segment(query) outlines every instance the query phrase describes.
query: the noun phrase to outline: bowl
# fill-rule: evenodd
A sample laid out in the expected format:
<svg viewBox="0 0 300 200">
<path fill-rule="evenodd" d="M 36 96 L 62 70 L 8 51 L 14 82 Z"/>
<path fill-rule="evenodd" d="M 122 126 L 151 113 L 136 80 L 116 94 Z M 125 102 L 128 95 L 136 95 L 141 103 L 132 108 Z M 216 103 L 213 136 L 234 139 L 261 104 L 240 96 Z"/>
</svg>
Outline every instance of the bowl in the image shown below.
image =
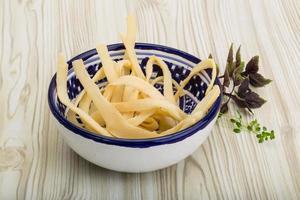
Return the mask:
<svg viewBox="0 0 300 200">
<path fill-rule="evenodd" d="M 50 83 L 48 93 L 48 101 L 50 109 L 57 123 L 59 132 L 63 137 L 67 144 L 78 154 L 87 160 L 95 164 L 108 169 L 124 172 L 147 172 L 165 168 L 178 162 L 190 155 L 202 144 L 210 133 L 217 118 L 221 102 L 221 97 L 220 95 L 204 118 L 188 128 L 170 135 L 149 139 L 125 139 L 108 137 L 91 132 L 77 126 L 68 121 L 65 116 L 66 107 L 61 103 L 57 97 L 56 88 L 56 75 L 54 75 Z M 188 76 L 191 69 L 201 60 L 185 52 L 172 48 L 160 45 L 143 43 L 136 43 L 135 50 L 141 67 L 143 71 L 150 55 L 154 55 L 164 60 L 167 64 L 172 74 L 172 78 L 179 82 Z M 69 99 L 74 99 L 80 92 L 83 88 L 76 76 L 72 68 L 72 61 L 79 59 L 83 59 L 88 73 L 92 76 L 102 67 L 101 62 L 94 48 L 77 56 L 68 61 L 69 68 L 67 86 Z M 189 94 L 180 98 L 179 103 L 182 110 L 187 113 L 191 113 L 198 101 L 202 99 L 204 95 L 211 76 L 211 70 L 206 70 L 197 76 L 194 76 L 185 88 Z M 123 59 L 125 46 L 121 43 L 108 45 L 109 53 L 113 60 L 117 61 Z M 160 68 L 154 66 L 153 73 L 153 78 L 162 75 Z M 99 81 L 99 86 L 105 84 L 105 81 Z M 154 86 L 160 90 L 162 86 L 158 84 Z M 215 83 L 220 85 L 218 78 Z"/>
</svg>

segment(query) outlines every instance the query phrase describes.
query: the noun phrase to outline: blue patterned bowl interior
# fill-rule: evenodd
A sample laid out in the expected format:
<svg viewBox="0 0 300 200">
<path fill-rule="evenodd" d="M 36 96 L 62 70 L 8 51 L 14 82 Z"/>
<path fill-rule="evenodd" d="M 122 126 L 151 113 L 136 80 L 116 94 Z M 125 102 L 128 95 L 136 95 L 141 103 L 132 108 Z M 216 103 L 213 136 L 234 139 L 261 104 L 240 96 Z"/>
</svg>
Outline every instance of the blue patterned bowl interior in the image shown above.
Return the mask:
<svg viewBox="0 0 300 200">
<path fill-rule="evenodd" d="M 143 48 L 137 44 L 136 52 L 140 66 L 145 74 L 145 68 L 150 55 L 154 55 L 163 59 L 168 66 L 171 72 L 172 77 L 175 81 L 179 83 L 183 80 L 189 75 L 190 71 L 198 62 L 193 62 L 177 55 L 171 54 L 162 50 L 151 49 L 151 50 Z M 188 83 L 185 88 L 188 92 L 188 94 L 181 97 L 179 101 L 179 105 L 182 110 L 186 113 L 190 114 L 193 110 L 199 101 L 203 98 L 208 85 L 210 81 L 211 70 L 202 71 L 198 76 L 194 76 Z M 83 59 L 87 70 L 91 78 L 95 75 L 98 70 L 103 66 L 96 51 L 93 50 L 89 53 L 75 58 L 78 59 Z M 83 87 L 73 71 L 72 64 L 73 59 L 68 62 L 69 66 L 68 80 L 67 85 L 68 95 L 71 100 L 75 100 L 78 94 L 82 91 Z M 124 46 L 120 45 L 117 49 L 110 50 L 109 53 L 112 59 L 116 61 L 123 60 L 125 51 L 124 50 Z M 153 79 L 157 77 L 162 76 L 162 71 L 159 67 L 154 65 L 152 77 Z M 62 115 L 66 115 L 66 108 L 58 99 L 57 103 L 59 110 Z M 107 80 L 103 79 L 98 82 L 97 83 L 100 88 L 107 84 Z M 163 85 L 158 83 L 159 84 L 154 84 L 156 88 L 163 93 Z"/>
<path fill-rule="evenodd" d="M 163 144 L 175 142 L 183 139 L 194 133 L 198 130 L 205 127 L 217 114 L 221 103 L 221 97 L 219 97 L 207 115 L 201 120 L 191 127 L 172 135 L 149 139 L 143 139 L 135 140 L 115 138 L 110 138 L 89 132 L 72 124 L 65 119 L 66 113 L 66 107 L 61 103 L 57 97 L 56 92 L 55 76 L 54 75 L 49 87 L 48 97 L 50 109 L 54 115 L 64 126 L 85 137 L 98 141 L 110 144 L 115 144 L 123 146 L 138 147 L 143 147 Z M 171 72 L 173 79 L 179 83 L 189 75 L 190 71 L 201 60 L 191 55 L 176 49 L 159 45 L 140 43 L 136 43 L 135 48 L 139 63 L 143 71 L 145 71 L 145 67 L 150 55 L 153 55 L 159 57 L 166 62 Z M 72 67 L 72 61 L 79 59 L 83 59 L 85 65 L 90 77 L 94 77 L 95 73 L 103 66 L 95 49 L 91 50 L 81 54 L 68 61 L 69 68 L 67 85 L 68 95 L 71 100 L 74 100 L 83 88 L 79 80 L 77 79 Z M 211 70 L 208 69 L 193 77 L 185 87 L 189 94 L 180 98 L 179 103 L 181 109 L 186 113 L 191 113 L 199 101 L 203 98 L 208 85 L 211 79 Z M 121 42 L 117 44 L 109 45 L 108 46 L 109 53 L 112 59 L 116 61 L 124 59 L 124 46 Z M 162 72 L 160 68 L 154 65 L 152 79 L 162 75 Z M 99 87 L 103 87 L 107 83 L 105 79 L 98 82 Z M 156 84 L 155 87 L 159 89 L 159 91 L 163 92 L 163 88 L 161 84 Z M 219 84 L 217 79 L 215 84 Z M 136 142 L 132 146 L 132 141 Z"/>
</svg>

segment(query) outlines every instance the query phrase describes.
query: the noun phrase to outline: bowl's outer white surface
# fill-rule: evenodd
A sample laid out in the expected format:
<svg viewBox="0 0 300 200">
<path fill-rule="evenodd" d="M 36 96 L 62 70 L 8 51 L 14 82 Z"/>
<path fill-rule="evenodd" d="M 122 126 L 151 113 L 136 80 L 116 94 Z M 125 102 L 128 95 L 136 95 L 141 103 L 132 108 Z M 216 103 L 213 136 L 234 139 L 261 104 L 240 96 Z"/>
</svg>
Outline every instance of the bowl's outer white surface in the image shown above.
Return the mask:
<svg viewBox="0 0 300 200">
<path fill-rule="evenodd" d="M 124 147 L 115 145 L 111 145 L 98 142 L 95 141 L 74 133 L 63 126 L 55 119 L 60 132 L 69 146 L 82 157 L 91 162 L 99 166 L 109 169 L 122 172 L 148 172 L 164 168 L 177 163 L 191 154 L 202 144 L 210 133 L 217 118 L 217 114 L 214 119 L 203 129 L 179 142 L 174 143 L 143 148 L 138 148 Z"/>
</svg>

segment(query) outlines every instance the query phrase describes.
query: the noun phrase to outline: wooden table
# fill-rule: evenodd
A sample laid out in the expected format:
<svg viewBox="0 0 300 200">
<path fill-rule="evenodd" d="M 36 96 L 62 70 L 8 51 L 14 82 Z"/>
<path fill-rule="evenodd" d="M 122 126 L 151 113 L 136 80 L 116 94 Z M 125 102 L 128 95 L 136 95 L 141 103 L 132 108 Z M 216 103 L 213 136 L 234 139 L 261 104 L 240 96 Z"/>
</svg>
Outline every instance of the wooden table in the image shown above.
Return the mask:
<svg viewBox="0 0 300 200">
<path fill-rule="evenodd" d="M 300 199 L 300 103 L 300 0 L 228 0 L 186 1 L 182 0 L 104 1 L 17 1 L 1 0 L 0 5 L 0 165 L 0 199 L 173 199 Z M 47 98 L 47 90 L 50 79 L 55 72 L 58 52 L 63 51 L 70 58 L 79 53 L 95 47 L 98 42 L 112 43 L 120 42 L 118 33 L 125 30 L 126 17 L 129 12 L 136 13 L 139 28 L 138 41 L 161 44 L 181 49 L 202 58 L 207 57 L 211 51 L 223 71 L 229 46 L 232 41 L 237 46 L 241 43 L 243 59 L 247 59 L 256 54 L 260 55 L 262 73 L 273 79 L 273 83 L 259 91 L 269 102 L 254 114 L 262 123 L 276 131 L 276 137 L 274 141 L 258 144 L 255 136 L 244 133 L 237 135 L 232 133 L 232 127 L 228 119 L 234 111 L 220 120 L 214 128 L 212 134 L 199 149 L 186 159 L 171 167 L 151 173 L 139 174 L 129 174 L 113 172 L 94 165 L 81 158 L 69 148 L 58 133 L 48 107 Z"/>
</svg>

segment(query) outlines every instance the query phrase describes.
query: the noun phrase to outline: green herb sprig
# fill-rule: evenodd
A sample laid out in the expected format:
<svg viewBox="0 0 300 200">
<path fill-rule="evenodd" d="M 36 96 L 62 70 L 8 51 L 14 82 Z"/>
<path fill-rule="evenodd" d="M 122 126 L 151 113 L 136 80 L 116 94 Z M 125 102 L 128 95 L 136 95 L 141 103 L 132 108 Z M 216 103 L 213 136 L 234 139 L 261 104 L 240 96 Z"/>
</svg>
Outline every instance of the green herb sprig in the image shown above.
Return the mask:
<svg viewBox="0 0 300 200">
<path fill-rule="evenodd" d="M 234 125 L 233 132 L 239 134 L 237 133 L 241 133 L 242 131 L 250 133 L 255 134 L 257 138 L 259 143 L 263 143 L 265 141 L 270 140 L 268 139 L 272 140 L 276 137 L 275 136 L 274 130 L 268 131 L 266 127 L 265 126 L 261 127 L 260 122 L 259 124 L 256 118 L 248 123 L 242 120 L 242 116 L 238 111 L 236 116 L 235 117 L 230 119 L 231 123 Z"/>
</svg>

